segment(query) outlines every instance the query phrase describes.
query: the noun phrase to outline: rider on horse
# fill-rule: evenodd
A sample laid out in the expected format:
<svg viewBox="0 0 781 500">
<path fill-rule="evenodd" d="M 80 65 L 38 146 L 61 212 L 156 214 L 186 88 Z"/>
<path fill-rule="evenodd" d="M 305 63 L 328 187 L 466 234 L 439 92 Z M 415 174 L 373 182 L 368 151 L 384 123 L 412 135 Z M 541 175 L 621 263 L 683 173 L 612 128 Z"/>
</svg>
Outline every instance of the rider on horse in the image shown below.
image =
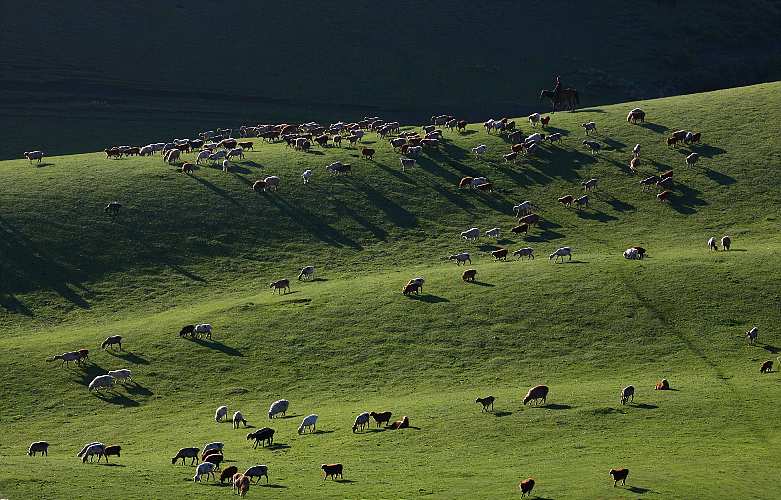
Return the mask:
<svg viewBox="0 0 781 500">
<path fill-rule="evenodd" d="M 556 75 L 556 81 L 554 89 L 554 93 L 556 101 L 559 101 L 561 90 L 562 85 L 561 83 L 560 76 Z"/>
</svg>

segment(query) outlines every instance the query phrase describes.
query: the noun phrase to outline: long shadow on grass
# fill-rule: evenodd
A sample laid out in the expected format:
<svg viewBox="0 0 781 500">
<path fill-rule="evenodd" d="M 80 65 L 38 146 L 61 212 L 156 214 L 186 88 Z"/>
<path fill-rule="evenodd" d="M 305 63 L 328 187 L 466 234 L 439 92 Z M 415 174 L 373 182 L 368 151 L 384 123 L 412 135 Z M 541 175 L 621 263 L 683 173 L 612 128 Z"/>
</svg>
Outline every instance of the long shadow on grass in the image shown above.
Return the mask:
<svg viewBox="0 0 781 500">
<path fill-rule="evenodd" d="M 223 189 L 208 181 L 199 176 L 191 176 L 191 178 L 213 192 L 234 205 L 243 209 L 245 207 L 239 203 L 236 199 Z"/>
<path fill-rule="evenodd" d="M 496 417 L 502 417 L 509 416 L 513 414 L 513 412 L 509 411 L 497 411 L 492 414 Z"/>
<path fill-rule="evenodd" d="M 639 124 L 640 127 L 645 128 L 659 134 L 663 134 L 670 130 L 666 126 L 650 122 L 647 122 Z"/>
<path fill-rule="evenodd" d="M 284 485 L 279 484 L 261 483 L 255 485 L 258 487 L 276 489 L 285 489 L 289 487 Z"/>
<path fill-rule="evenodd" d="M 565 404 L 548 403 L 542 407 L 548 409 L 553 410 L 566 410 L 574 408 L 573 406 Z"/>
<path fill-rule="evenodd" d="M 300 205 L 294 206 L 287 202 L 285 199 L 273 194 L 267 193 L 258 194 L 271 202 L 274 205 L 290 219 L 293 223 L 298 225 L 307 230 L 323 242 L 332 246 L 348 246 L 354 249 L 362 249 L 361 245 L 346 236 L 328 224 L 323 218 L 319 217 L 316 213 L 309 210 Z"/>
<path fill-rule="evenodd" d="M 417 219 L 415 215 L 404 208 L 367 183 L 366 183 L 356 177 L 354 182 L 358 187 L 359 190 L 365 194 L 369 202 L 384 212 L 388 220 L 398 227 L 405 228 L 413 227 L 417 225 Z"/>
<path fill-rule="evenodd" d="M 128 351 L 122 351 L 116 352 L 106 348 L 105 352 L 115 357 L 134 364 L 149 364 L 149 361 L 145 358 L 132 352 Z"/>
<path fill-rule="evenodd" d="M 107 403 L 116 405 L 120 405 L 124 407 L 136 407 L 140 405 L 140 403 L 122 394 L 118 393 L 112 391 L 107 393 L 96 393 L 95 397 Z"/>
<path fill-rule="evenodd" d="M 226 345 L 218 341 L 210 341 L 202 339 L 197 338 L 185 337 L 187 340 L 205 347 L 219 351 L 230 356 L 235 356 L 242 357 L 243 355 L 240 351 L 232 347 Z"/>
<path fill-rule="evenodd" d="M 421 295 L 411 295 L 408 297 L 412 300 L 415 300 L 428 303 L 434 303 L 449 302 L 449 300 L 443 297 L 433 295 L 429 294 L 425 294 Z"/>
<path fill-rule="evenodd" d="M 154 393 L 149 389 L 141 385 L 134 381 L 129 384 L 124 385 L 127 392 L 135 396 L 150 396 Z"/>
<path fill-rule="evenodd" d="M 705 144 L 701 144 L 703 145 L 694 146 L 693 145 L 691 149 L 696 152 L 702 157 L 709 158 L 726 153 L 727 151 L 721 148 Z"/>
<path fill-rule="evenodd" d="M 691 214 L 696 213 L 695 207 L 704 206 L 708 204 L 705 200 L 699 197 L 701 191 L 679 183 L 675 188 L 679 191 L 669 198 L 669 203 L 672 208 L 682 214 Z"/>
<path fill-rule="evenodd" d="M 640 403 L 638 404 L 634 404 L 633 406 L 634 408 L 643 409 L 656 409 L 660 408 L 656 405 L 645 403 Z"/>
<path fill-rule="evenodd" d="M 93 363 L 83 364 L 75 369 L 82 371 L 81 372 L 76 380 L 80 385 L 88 386 L 96 376 L 108 374 L 108 370 L 98 365 Z"/>
<path fill-rule="evenodd" d="M 713 170 L 709 168 L 704 168 L 703 171 L 706 176 L 715 182 L 721 185 L 730 185 L 736 183 L 737 181 L 736 179 L 730 176 L 717 171 Z"/>
<path fill-rule="evenodd" d="M 472 280 L 474 281 L 470 281 L 466 283 L 470 284 L 485 287 L 493 287 L 496 285 L 489 283 L 476 280 Z"/>
<path fill-rule="evenodd" d="M 625 489 L 627 489 L 627 490 L 637 494 L 644 494 L 649 492 L 653 492 L 654 491 L 648 488 L 644 488 L 636 486 L 631 486 Z"/>
<path fill-rule="evenodd" d="M 778 348 L 774 346 L 768 344 L 764 344 L 762 347 L 769 352 L 773 354 L 778 354 L 781 350 Z"/>
<path fill-rule="evenodd" d="M 597 210 L 577 210 L 576 213 L 578 217 L 582 219 L 593 220 L 604 223 L 615 220 L 618 220 L 618 218 L 601 211 Z"/>
</svg>

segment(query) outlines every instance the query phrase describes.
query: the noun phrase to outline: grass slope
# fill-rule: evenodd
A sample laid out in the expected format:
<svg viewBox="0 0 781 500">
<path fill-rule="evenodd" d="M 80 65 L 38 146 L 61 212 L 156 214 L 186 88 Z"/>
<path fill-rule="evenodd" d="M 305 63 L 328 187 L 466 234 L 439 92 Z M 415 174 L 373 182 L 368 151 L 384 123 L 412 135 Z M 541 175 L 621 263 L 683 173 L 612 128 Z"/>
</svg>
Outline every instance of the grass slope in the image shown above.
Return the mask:
<svg viewBox="0 0 781 500">
<path fill-rule="evenodd" d="M 773 327 L 781 319 L 775 287 L 781 274 L 773 259 L 781 243 L 777 226 L 779 174 L 779 83 L 746 88 L 643 102 L 650 121 L 644 127 L 627 125 L 624 115 L 636 102 L 553 116 L 552 126 L 566 134 L 565 142 L 515 166 L 500 162 L 507 145 L 472 126 L 469 135 L 448 134 L 442 151 L 425 155 L 413 172 L 400 173 L 396 154 L 379 141 L 376 162 L 361 161 L 350 148 L 296 154 L 281 145 L 260 145 L 232 175 L 205 166 L 189 179 L 154 158 L 108 161 L 99 153 L 50 158 L 40 169 L 21 161 L 0 162 L 0 227 L 3 231 L 0 360 L 10 378 L 3 391 L 0 495 L 12 498 L 83 496 L 97 483 L 123 498 L 158 498 L 180 493 L 216 498 L 229 494 L 226 489 L 191 483 L 193 469 L 169 463 L 177 448 L 224 440 L 227 460 L 240 467 L 267 462 L 273 486 L 252 496 L 510 498 L 520 478 L 535 476 L 540 498 L 773 496 L 779 442 L 778 375 L 758 376 L 759 362 L 776 357 L 781 347 Z M 468 226 L 511 228 L 511 205 L 525 198 L 539 203 L 545 223 L 525 239 L 507 236 L 502 246 L 533 245 L 539 258 L 529 262 L 492 263 L 490 241 L 466 245 L 457 235 Z M 242 411 L 253 426 L 266 425 L 267 404 L 278 397 L 290 398 L 293 417 L 275 422 L 277 449 L 252 451 L 241 432 L 213 422 L 212 413 L 220 403 Z M 641 142 L 644 173 L 675 169 L 676 194 L 669 205 L 660 204 L 625 171 L 631 147 Z M 353 435 L 349 429 L 356 413 L 374 408 L 410 416 L 414 430 Z M 83 443 L 97 439 L 123 445 L 120 467 L 83 465 L 73 456 Z M 86 395 L 86 386 L 94 375 L 123 366 L 132 368 L 137 382 L 102 399 Z M 701 163 L 689 170 L 682 165 L 689 148 L 670 150 L 662 143 L 665 131 L 680 128 L 702 130 Z M 554 202 L 589 176 L 601 179 L 591 210 L 578 213 Z M 271 296 L 264 284 L 311 262 L 323 279 L 293 286 L 292 295 Z M 42 360 L 51 354 L 83 346 L 95 350 L 87 368 L 59 368 Z M 480 283 L 464 285 L 457 267 L 441 258 L 462 248 L 472 251 Z M 181 324 L 209 320 L 217 329 L 214 342 L 192 342 L 175 338 Z M 605 151 L 595 159 L 582 151 L 579 122 L 596 119 Z M 457 190 L 459 176 L 484 173 L 498 186 L 492 195 Z M 523 392 L 536 382 L 551 385 L 550 404 L 541 408 L 522 407 Z M 280 174 L 284 186 L 278 194 L 256 195 L 247 187 L 256 177 Z M 324 482 L 317 476 L 320 462 L 343 461 L 348 483 Z M 421 273 L 428 278 L 423 296 L 407 299 L 398 293 L 405 279 Z M 96 345 L 111 332 L 127 337 L 127 354 L 97 352 Z M 736 240 L 730 253 L 706 253 L 707 236 L 727 233 Z M 354 163 L 353 177 L 328 178 L 322 167 L 337 158 Z M 632 469 L 628 488 L 612 488 L 606 470 L 620 465 Z M 320 434 L 299 436 L 295 432 L 301 416 L 318 412 Z M 553 265 L 544 255 L 564 244 L 574 247 L 573 264 Z M 26 458 L 24 448 L 36 438 L 52 442 L 49 458 Z M 641 262 L 624 262 L 619 253 L 633 243 L 647 247 L 651 257 Z M 481 414 L 473 398 L 490 393 L 498 397 L 495 414 Z M 618 405 L 618 389 L 632 382 L 638 389 L 636 405 Z M 110 199 L 121 199 L 128 208 L 112 223 L 101 208 Z M 740 334 L 754 324 L 761 326 L 760 343 L 748 347 Z M 474 159 L 467 151 L 480 141 L 489 145 L 488 158 Z M 312 186 L 303 187 L 298 176 L 306 167 L 317 170 Z M 654 392 L 653 383 L 666 376 L 678 391 Z"/>
</svg>

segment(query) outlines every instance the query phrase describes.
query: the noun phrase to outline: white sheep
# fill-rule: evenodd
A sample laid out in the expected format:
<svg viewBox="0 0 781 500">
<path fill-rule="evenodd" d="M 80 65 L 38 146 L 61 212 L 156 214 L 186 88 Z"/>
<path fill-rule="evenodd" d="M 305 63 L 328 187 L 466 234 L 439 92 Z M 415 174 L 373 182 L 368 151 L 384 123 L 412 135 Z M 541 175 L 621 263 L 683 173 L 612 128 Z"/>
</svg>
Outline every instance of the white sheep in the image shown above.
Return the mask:
<svg viewBox="0 0 781 500">
<path fill-rule="evenodd" d="M 563 263 L 564 260 L 564 256 L 569 256 L 569 260 L 571 260 L 572 253 L 570 247 L 560 247 L 553 253 L 549 255 L 549 260 L 556 259 L 557 261 L 560 256 Z"/>
<path fill-rule="evenodd" d="M 640 156 L 640 144 L 636 144 L 632 151 L 633 151 L 634 157 L 637 158 Z"/>
<path fill-rule="evenodd" d="M 238 429 L 240 424 L 244 423 L 243 424 L 246 429 L 247 426 L 247 422 L 240 411 L 236 411 L 233 416 L 233 428 Z"/>
<path fill-rule="evenodd" d="M 225 418 L 226 418 L 228 411 L 228 407 L 224 405 L 217 408 L 215 413 L 215 417 L 214 417 L 216 422 L 220 422 Z"/>
<path fill-rule="evenodd" d="M 94 455 L 98 455 L 98 462 L 105 451 L 105 445 L 101 443 L 90 444 L 84 451 L 83 449 L 82 459 L 82 463 L 86 462 L 88 458 L 91 463 Z"/>
<path fill-rule="evenodd" d="M 476 157 L 486 152 L 487 148 L 486 144 L 481 144 L 471 149 L 473 150 L 472 151 Z"/>
<path fill-rule="evenodd" d="M 267 189 L 270 189 L 276 192 L 278 188 L 280 183 L 280 178 L 277 176 L 269 176 L 262 180 L 264 180 Z"/>
<path fill-rule="evenodd" d="M 466 240 L 471 241 L 475 241 L 479 238 L 480 234 L 480 230 L 478 228 L 474 227 L 460 233 L 461 237 Z"/>
<path fill-rule="evenodd" d="M 224 446 L 224 443 L 220 442 L 212 442 L 207 444 L 206 444 L 203 449 L 203 453 L 204 452 L 214 449 L 219 450 L 223 450 Z"/>
<path fill-rule="evenodd" d="M 95 377 L 89 385 L 88 388 L 90 392 L 94 391 L 98 392 L 104 388 L 109 388 L 113 387 L 114 383 L 114 378 L 110 375 L 100 375 Z"/>
<path fill-rule="evenodd" d="M 536 127 L 536 126 L 540 120 L 540 114 L 538 113 L 534 113 L 530 115 L 529 114 L 528 120 L 532 127 Z"/>
<path fill-rule="evenodd" d="M 459 265 L 463 263 L 465 266 L 467 261 L 471 264 L 471 260 L 470 255 L 468 252 L 461 252 L 461 253 L 450 255 L 447 260 L 455 260 L 458 266 Z"/>
<path fill-rule="evenodd" d="M 301 424 L 298 429 L 298 433 L 301 434 L 307 429 L 310 429 L 310 432 L 316 432 L 316 423 L 318 418 L 318 414 L 310 414 L 304 418 Z"/>
<path fill-rule="evenodd" d="M 201 462 L 197 467 L 196 473 L 193 479 L 194 482 L 201 482 L 201 475 L 206 475 L 208 480 L 208 476 L 211 475 L 212 479 L 215 479 L 214 475 L 214 471 L 216 467 L 215 463 L 207 462 Z"/>
<path fill-rule="evenodd" d="M 513 211 L 516 216 L 526 215 L 534 209 L 534 205 L 528 200 L 513 206 Z"/>
<path fill-rule="evenodd" d="M 707 245 L 710 250 L 718 251 L 717 241 L 715 237 L 708 238 Z"/>
<path fill-rule="evenodd" d="M 308 183 L 311 178 L 313 174 L 312 170 L 310 169 L 306 169 L 302 174 L 303 184 L 308 184 Z"/>
<path fill-rule="evenodd" d="M 754 344 L 758 336 L 758 328 L 755 326 L 750 329 L 750 330 L 746 332 L 745 336 L 748 338 L 749 344 Z"/>
<path fill-rule="evenodd" d="M 227 173 L 228 172 L 230 171 L 231 164 L 226 158 L 222 163 L 222 171 Z"/>
<path fill-rule="evenodd" d="M 269 419 L 272 419 L 276 415 L 280 413 L 284 416 L 289 407 L 289 401 L 284 399 L 276 401 L 272 403 L 269 409 L 268 414 Z"/>
<path fill-rule="evenodd" d="M 99 442 L 92 442 L 87 444 L 86 444 L 77 455 L 77 457 L 83 457 L 89 448 L 94 445 L 98 445 L 105 446 L 103 443 Z"/>
</svg>

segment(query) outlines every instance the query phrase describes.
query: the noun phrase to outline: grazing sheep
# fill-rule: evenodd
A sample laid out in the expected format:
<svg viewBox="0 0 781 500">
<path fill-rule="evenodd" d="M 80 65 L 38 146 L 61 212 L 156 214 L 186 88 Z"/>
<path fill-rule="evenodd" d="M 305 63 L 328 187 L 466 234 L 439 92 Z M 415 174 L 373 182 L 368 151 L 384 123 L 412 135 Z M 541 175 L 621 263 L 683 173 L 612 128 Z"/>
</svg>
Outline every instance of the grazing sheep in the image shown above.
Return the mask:
<svg viewBox="0 0 781 500">
<path fill-rule="evenodd" d="M 547 396 L 549 392 L 549 387 L 545 385 L 537 385 L 529 390 L 524 398 L 523 402 L 524 406 L 529 402 L 533 402 L 538 405 L 541 399 L 543 405 L 546 403 Z"/>
<path fill-rule="evenodd" d="M 755 343 L 758 336 L 758 328 L 755 326 L 745 333 L 745 337 L 747 338 L 750 345 L 752 345 Z"/>
<path fill-rule="evenodd" d="M 630 260 L 639 260 L 639 255 L 638 250 L 633 247 L 629 247 L 631 248 L 626 249 L 623 253 L 624 258 Z"/>
<path fill-rule="evenodd" d="M 655 388 L 655 390 L 670 390 L 669 380 L 665 379 L 661 379 L 660 381 L 656 383 Z"/>
<path fill-rule="evenodd" d="M 519 259 L 523 257 L 528 257 L 529 261 L 534 259 L 533 249 L 530 247 L 525 247 L 520 249 L 513 252 L 513 255 L 518 259 Z"/>
<path fill-rule="evenodd" d="M 225 480 L 228 479 L 232 485 L 232 479 L 234 475 L 238 472 L 238 468 L 235 466 L 230 466 L 223 469 L 223 470 L 220 476 L 220 484 L 224 484 Z"/>
<path fill-rule="evenodd" d="M 232 477 L 231 481 L 235 494 L 238 494 L 242 497 L 246 496 L 250 486 L 250 479 L 242 474 L 236 472 Z"/>
<path fill-rule="evenodd" d="M 475 157 L 478 157 L 486 152 L 487 148 L 486 144 L 481 144 L 473 148 L 472 149 L 473 154 L 474 152 Z"/>
<path fill-rule="evenodd" d="M 549 260 L 553 259 L 555 258 L 557 261 L 560 256 L 563 263 L 563 256 L 569 256 L 569 260 L 571 261 L 572 252 L 570 247 L 560 247 L 553 253 L 549 255 Z"/>
<path fill-rule="evenodd" d="M 48 451 L 49 443 L 45 441 L 37 441 L 39 442 L 34 442 L 29 446 L 28 451 L 28 456 L 36 456 L 36 453 L 40 452 L 42 456 L 48 456 Z"/>
<path fill-rule="evenodd" d="M 290 292 L 290 287 L 288 279 L 282 279 L 275 281 L 271 282 L 269 286 L 272 290 L 272 292 L 279 291 L 280 294 Z"/>
<path fill-rule="evenodd" d="M 171 460 L 172 465 L 176 463 L 180 458 L 182 461 L 183 466 L 185 462 L 185 458 L 191 458 L 191 465 L 198 463 L 199 459 L 198 456 L 199 448 L 190 447 L 188 448 L 183 448 L 178 451 L 175 457 L 174 456 Z"/>
<path fill-rule="evenodd" d="M 310 265 L 302 268 L 298 278 L 299 281 L 304 280 L 310 280 L 314 279 L 315 275 L 315 267 Z"/>
<path fill-rule="evenodd" d="M 273 437 L 275 433 L 274 429 L 268 427 L 264 427 L 246 435 L 246 440 L 254 440 L 255 442 L 253 449 L 257 448 L 258 444 L 263 444 L 261 445 L 265 447 L 267 443 L 270 447 L 273 443 Z"/>
<path fill-rule="evenodd" d="M 760 368 L 760 373 L 764 374 L 767 373 L 771 373 L 773 370 L 773 362 L 772 360 L 768 360 L 763 363 Z"/>
<path fill-rule="evenodd" d="M 531 213 L 529 214 L 524 216 L 518 219 L 518 223 L 521 224 L 525 224 L 534 225 L 538 224 L 540 220 L 540 216 L 537 214 Z"/>
<path fill-rule="evenodd" d="M 551 117 L 550 116 L 540 117 L 540 122 L 543 128 L 547 127 L 550 121 Z"/>
<path fill-rule="evenodd" d="M 466 240 L 471 241 L 475 241 L 479 238 L 480 232 L 479 228 L 474 227 L 460 233 L 461 237 Z"/>
<path fill-rule="evenodd" d="M 268 473 L 268 469 L 267 465 L 256 465 L 249 468 L 243 475 L 249 479 L 253 478 L 257 478 L 256 483 L 259 483 L 261 477 L 266 477 L 268 484 L 269 480 Z"/>
<path fill-rule="evenodd" d="M 203 462 L 205 463 L 200 463 L 197 467 L 196 473 L 192 480 L 195 482 L 201 482 L 201 476 L 207 476 L 207 480 L 210 475 L 214 480 L 214 471 L 216 467 L 215 464 L 208 462 Z"/>
<path fill-rule="evenodd" d="M 205 461 L 205 459 L 211 455 L 218 454 L 222 454 L 222 449 L 214 448 L 210 449 L 208 449 L 203 451 L 201 455 L 201 461 Z"/>
<path fill-rule="evenodd" d="M 310 169 L 306 169 L 302 174 L 303 184 L 308 184 L 308 183 L 311 178 L 313 174 L 312 170 Z"/>
<path fill-rule="evenodd" d="M 289 401 L 284 399 L 280 399 L 272 403 L 269 409 L 268 414 L 269 419 L 273 419 L 274 416 L 281 413 L 284 417 L 289 407 Z"/>
<path fill-rule="evenodd" d="M 508 255 L 508 250 L 505 248 L 501 248 L 493 251 L 490 253 L 494 256 L 495 260 L 502 260 L 506 261 L 507 253 Z"/>
<path fill-rule="evenodd" d="M 202 459 L 202 463 L 211 463 L 215 465 L 215 470 L 220 470 L 220 465 L 224 460 L 224 456 L 221 452 L 217 451 L 210 454 L 203 458 Z"/>
<path fill-rule="evenodd" d="M 121 446 L 117 445 L 110 445 L 112 446 L 107 446 L 104 448 L 103 455 L 105 458 L 106 462 L 108 462 L 108 457 L 110 456 L 114 456 L 121 457 L 120 452 L 121 454 Z"/>
<path fill-rule="evenodd" d="M 692 166 L 696 164 L 699 158 L 699 154 L 697 153 L 691 153 L 691 154 L 687 156 L 685 160 L 687 166 Z"/>
<path fill-rule="evenodd" d="M 584 195 L 576 199 L 575 198 L 576 208 L 580 209 L 582 206 L 589 207 L 589 199 L 588 195 Z"/>
<path fill-rule="evenodd" d="M 409 417 L 405 416 L 401 419 L 403 420 L 396 421 L 386 427 L 391 430 L 396 430 L 400 429 L 409 428 Z"/>
<path fill-rule="evenodd" d="M 194 331 L 194 336 L 203 337 L 207 339 L 211 340 L 212 332 L 213 329 L 211 324 L 196 324 Z"/>
<path fill-rule="evenodd" d="M 486 231 L 485 234 L 486 236 L 491 238 L 498 239 L 501 237 L 501 229 L 497 227 L 495 227 L 491 229 Z"/>
<path fill-rule="evenodd" d="M 182 164 L 181 168 L 181 172 L 185 174 L 193 174 L 194 172 L 194 165 L 191 163 L 186 162 Z"/>
<path fill-rule="evenodd" d="M 466 269 L 462 274 L 462 280 L 465 282 L 470 282 L 468 281 L 474 282 L 476 277 L 477 271 L 478 270 L 472 269 Z"/>
<path fill-rule="evenodd" d="M 600 150 L 602 145 L 595 141 L 587 140 L 585 140 L 581 142 L 591 151 L 592 155 L 596 155 Z"/>
<path fill-rule="evenodd" d="M 308 428 L 312 433 L 316 432 L 316 423 L 318 418 L 318 414 L 310 414 L 304 418 L 298 429 L 298 434 L 303 434 Z"/>
<path fill-rule="evenodd" d="M 368 158 L 369 160 L 373 160 L 373 157 L 376 152 L 374 149 L 370 148 L 362 148 L 361 153 L 362 157 Z"/>
<path fill-rule="evenodd" d="M 568 195 L 558 198 L 558 202 L 563 205 L 570 207 L 574 200 L 574 197 L 571 195 Z"/>
<path fill-rule="evenodd" d="M 595 178 L 591 178 L 581 183 L 584 189 L 584 191 L 588 191 L 593 190 L 597 187 L 598 181 L 599 180 Z"/>
<path fill-rule="evenodd" d="M 644 247 L 636 246 L 635 246 L 631 248 L 634 248 L 638 253 L 638 255 L 640 259 L 643 259 L 645 255 L 647 252 L 645 248 Z"/>
<path fill-rule="evenodd" d="M 68 367 L 70 362 L 74 361 L 78 363 L 81 357 L 78 351 L 71 351 L 73 352 L 68 352 L 61 354 L 56 355 L 50 358 L 47 358 L 46 361 L 49 362 L 58 360 L 62 361 L 60 366 L 66 365 Z"/>
<path fill-rule="evenodd" d="M 619 469 L 610 469 L 609 473 L 614 480 L 614 488 L 620 480 L 624 486 L 625 482 L 629 474 L 629 469 L 621 468 Z"/>
<path fill-rule="evenodd" d="M 586 123 L 581 124 L 581 127 L 584 128 L 586 136 L 587 134 L 588 136 L 591 131 L 596 132 L 597 128 L 595 122 L 591 121 Z"/>
<path fill-rule="evenodd" d="M 635 145 L 632 151 L 635 158 L 639 158 L 641 148 L 639 143 Z"/>
<path fill-rule="evenodd" d="M 666 190 L 656 195 L 659 202 L 667 202 L 672 194 L 672 191 L 668 190 Z"/>
<path fill-rule="evenodd" d="M 384 423 L 388 424 L 393 412 L 387 411 L 379 413 L 375 412 L 370 412 L 370 416 L 374 419 L 376 423 L 376 427 L 380 427 Z"/>
<path fill-rule="evenodd" d="M 623 388 L 620 394 L 620 404 L 625 405 L 631 400 L 632 403 L 635 391 L 634 386 L 630 385 L 624 388 Z"/>
<path fill-rule="evenodd" d="M 266 188 L 266 184 L 264 180 L 256 180 L 253 184 L 251 188 L 254 192 L 265 192 Z"/>
<path fill-rule="evenodd" d="M 102 343 L 100 347 L 104 350 L 111 346 L 118 345 L 121 352 L 122 348 L 122 336 L 117 335 L 107 337 Z"/>
<path fill-rule="evenodd" d="M 403 172 L 408 168 L 413 168 L 415 164 L 415 159 L 413 158 L 402 158 L 404 157 L 400 158 L 401 167 Z"/>
<path fill-rule="evenodd" d="M 465 266 L 467 262 L 471 265 L 471 261 L 470 254 L 466 252 L 463 252 L 456 254 L 448 256 L 448 260 L 456 260 L 457 266 L 463 263 Z"/>
<path fill-rule="evenodd" d="M 226 173 L 229 173 L 230 171 L 231 164 L 227 159 L 222 161 L 222 171 Z"/>
<path fill-rule="evenodd" d="M 513 206 L 513 212 L 518 218 L 522 214 L 526 215 L 530 213 L 535 207 L 531 202 L 527 200 L 517 205 Z"/>
<path fill-rule="evenodd" d="M 406 296 L 410 295 L 413 293 L 419 295 L 422 288 L 420 284 L 413 282 L 408 282 L 403 288 L 402 293 Z"/>
<path fill-rule="evenodd" d="M 96 445 L 105 446 L 103 443 L 99 442 L 92 442 L 85 445 L 84 446 L 76 456 L 80 458 L 84 456 L 87 451 L 91 446 Z"/>
<path fill-rule="evenodd" d="M 511 232 L 515 234 L 519 234 L 524 233 L 524 235 L 528 235 L 529 224 L 525 223 L 517 225 L 512 228 L 511 227 Z"/>
<path fill-rule="evenodd" d="M 279 187 L 280 183 L 280 178 L 277 176 L 269 176 L 262 180 L 265 182 L 265 187 L 266 189 L 270 189 L 274 191 L 277 191 Z"/>
<path fill-rule="evenodd" d="M 725 251 L 729 251 L 730 250 L 731 242 L 731 237 L 726 235 L 722 237 L 721 242 L 722 246 Z"/>
<path fill-rule="evenodd" d="M 495 396 L 489 396 L 481 398 L 477 398 L 474 403 L 479 403 L 483 406 L 481 412 L 488 412 L 490 406 L 490 411 L 493 411 L 493 405 L 495 400 Z"/>
<path fill-rule="evenodd" d="M 109 388 L 113 387 L 114 383 L 114 378 L 110 375 L 99 375 L 94 378 L 89 384 L 88 389 L 91 393 L 94 389 L 95 392 L 100 392 L 104 388 Z"/>
<path fill-rule="evenodd" d="M 708 239 L 707 244 L 709 250 L 718 251 L 717 241 L 715 237 L 712 237 Z"/>
<path fill-rule="evenodd" d="M 364 428 L 369 426 L 370 412 L 363 412 L 356 417 L 354 424 L 352 428 L 352 432 L 354 433 L 360 428 L 362 431 Z"/>
<path fill-rule="evenodd" d="M 656 183 L 657 187 L 661 189 L 667 189 L 671 187 L 673 182 L 673 178 L 671 177 L 660 178 Z"/>
<path fill-rule="evenodd" d="M 334 481 L 337 475 L 343 480 L 343 465 L 339 463 L 337 464 L 322 464 L 321 467 L 324 473 L 324 480 L 326 480 L 330 475 Z"/>
<path fill-rule="evenodd" d="M 541 117 L 539 113 L 534 113 L 530 115 L 529 114 L 528 120 L 532 127 L 536 127 L 536 126 L 539 122 Z"/>
<path fill-rule="evenodd" d="M 246 429 L 247 425 L 247 422 L 240 411 L 236 411 L 233 416 L 233 426 L 234 430 L 239 428 L 239 424 L 243 424 L 243 425 Z"/>
<path fill-rule="evenodd" d="M 88 458 L 91 463 L 94 455 L 98 455 L 98 463 L 103 455 L 105 449 L 105 445 L 101 443 L 95 443 L 87 446 L 86 449 L 82 450 L 82 463 L 86 463 Z"/>
<path fill-rule="evenodd" d="M 210 450 L 223 450 L 224 448 L 224 443 L 222 442 L 210 442 L 205 445 L 203 449 L 204 453 Z"/>
<path fill-rule="evenodd" d="M 132 373 L 130 369 L 121 369 L 117 370 L 108 371 L 108 375 L 111 375 L 115 380 L 119 381 L 123 381 L 127 380 L 132 382 Z"/>
<path fill-rule="evenodd" d="M 634 157 L 630 160 L 629 165 L 629 169 L 633 174 L 637 174 L 637 169 L 639 165 L 640 161 L 639 162 L 639 157 Z"/>
<path fill-rule="evenodd" d="M 459 189 L 464 188 L 471 187 L 472 185 L 473 177 L 467 176 L 466 177 L 462 177 L 459 183 Z"/>
<path fill-rule="evenodd" d="M 45 154 L 41 151 L 35 150 L 37 151 L 25 152 L 23 154 L 25 158 L 29 160 L 30 164 L 34 160 L 36 160 L 40 164 Z"/>
<path fill-rule="evenodd" d="M 426 280 L 422 277 L 417 277 L 410 279 L 407 284 L 413 284 L 417 285 L 420 289 L 422 292 L 425 281 Z"/>
<path fill-rule="evenodd" d="M 518 152 L 513 152 L 503 155 L 503 158 L 505 162 L 515 161 L 516 160 L 518 156 Z"/>
<path fill-rule="evenodd" d="M 674 172 L 673 170 L 669 170 L 664 172 L 660 175 L 660 178 L 672 178 L 674 174 Z"/>
<path fill-rule="evenodd" d="M 656 175 L 647 177 L 640 181 L 640 185 L 642 186 L 642 191 L 646 191 L 646 187 L 647 188 L 654 185 L 658 182 L 659 178 Z"/>
<path fill-rule="evenodd" d="M 645 116 L 645 112 L 639 108 L 635 108 L 630 111 L 627 116 L 627 122 L 630 122 L 634 124 L 638 122 L 644 123 Z"/>
<path fill-rule="evenodd" d="M 533 489 L 535 485 L 535 480 L 530 477 L 523 481 L 519 484 L 519 488 L 522 494 L 522 499 L 526 495 L 530 496 Z"/>
<path fill-rule="evenodd" d="M 562 141 L 563 135 L 560 133 L 553 133 L 549 135 L 548 134 L 547 139 L 551 144 L 556 143 L 561 143 Z"/>
</svg>

